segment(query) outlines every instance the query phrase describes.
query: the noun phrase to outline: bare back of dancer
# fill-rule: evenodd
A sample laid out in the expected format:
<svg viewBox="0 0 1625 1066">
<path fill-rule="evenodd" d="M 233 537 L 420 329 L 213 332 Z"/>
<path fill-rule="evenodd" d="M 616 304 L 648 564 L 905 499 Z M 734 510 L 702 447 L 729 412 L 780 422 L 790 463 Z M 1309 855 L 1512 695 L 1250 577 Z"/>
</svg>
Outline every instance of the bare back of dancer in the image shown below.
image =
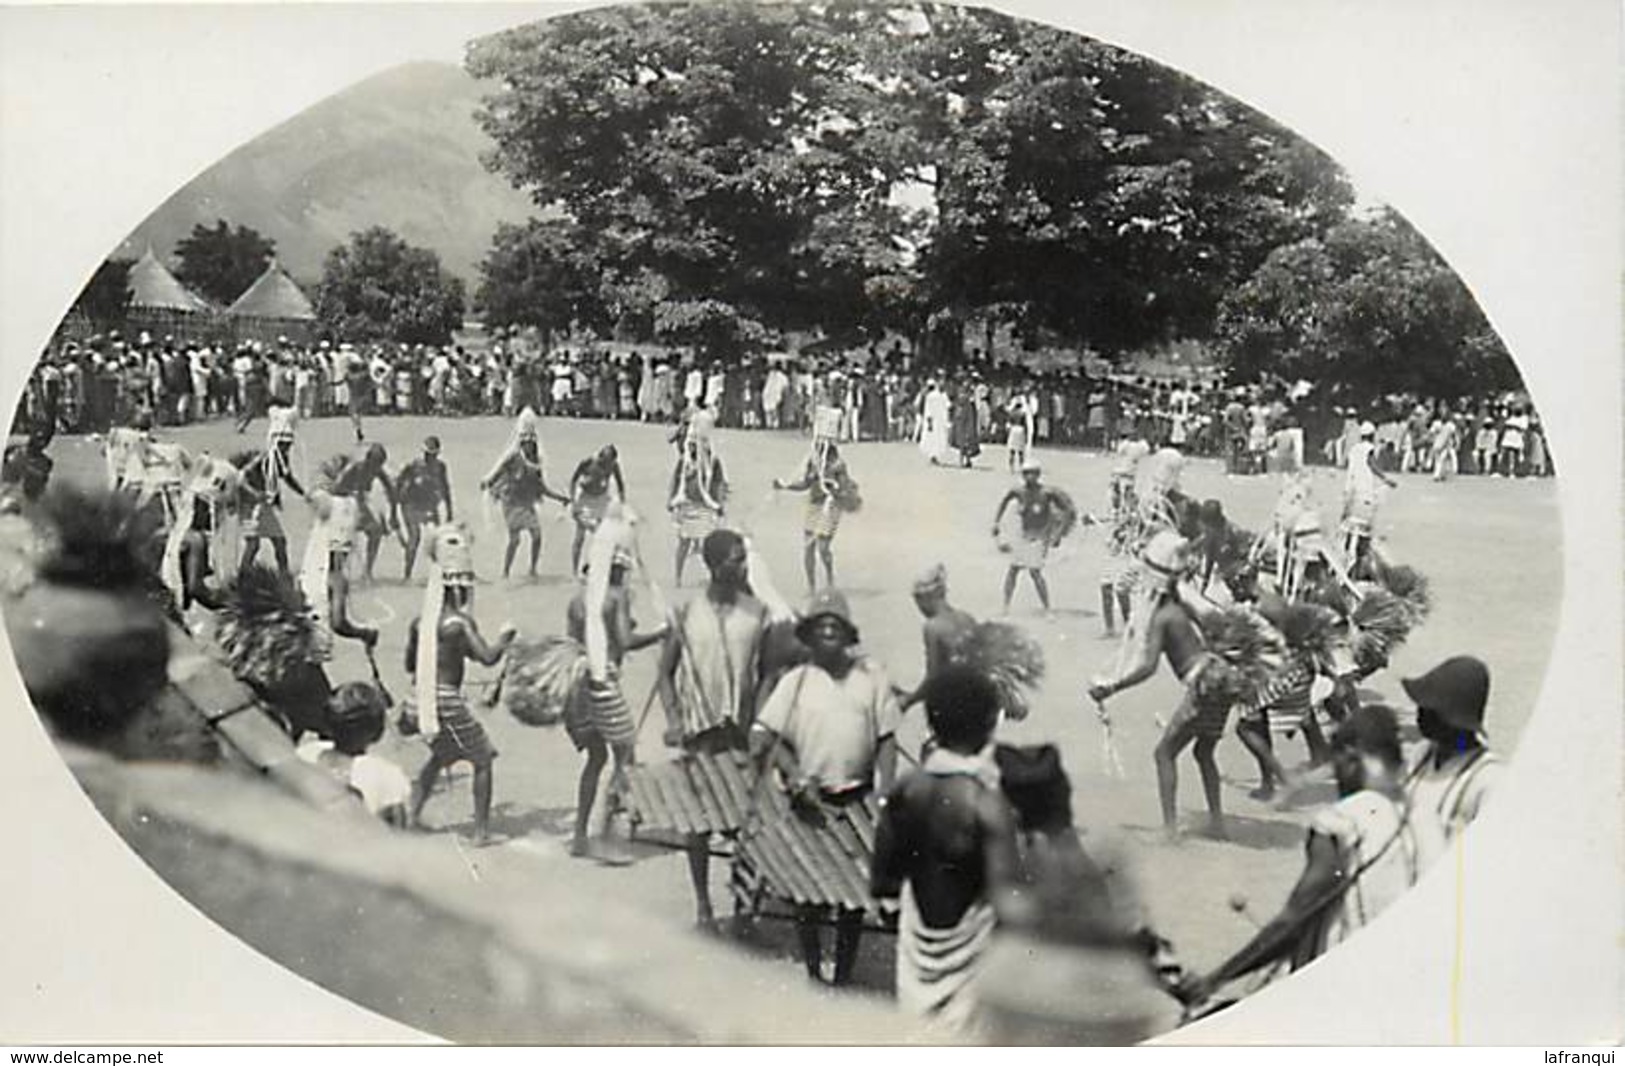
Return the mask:
<svg viewBox="0 0 1625 1066">
<path fill-rule="evenodd" d="M 873 884 L 878 896 L 897 895 L 905 881 L 911 885 L 922 920 L 931 928 L 953 928 L 971 906 L 993 894 L 990 890 L 1012 882 L 1017 861 L 1015 823 L 1001 794 L 970 777 L 915 774 L 904 781 L 893 795 L 877 833 Z"/>
</svg>

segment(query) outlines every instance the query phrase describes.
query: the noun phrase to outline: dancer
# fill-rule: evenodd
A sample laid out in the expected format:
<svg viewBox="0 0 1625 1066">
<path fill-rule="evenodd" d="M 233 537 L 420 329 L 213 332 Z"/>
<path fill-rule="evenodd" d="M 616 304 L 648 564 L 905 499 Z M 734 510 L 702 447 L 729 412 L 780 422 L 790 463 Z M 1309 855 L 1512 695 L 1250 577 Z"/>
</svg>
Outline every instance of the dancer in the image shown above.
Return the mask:
<svg viewBox="0 0 1625 1066">
<path fill-rule="evenodd" d="M 804 519 L 804 541 L 803 566 L 809 597 L 817 591 L 816 562 L 822 559 L 828 588 L 835 585 L 833 546 L 843 512 L 855 511 L 859 505 L 858 489 L 834 439 L 827 435 L 818 435 L 801 476 L 792 483 L 774 478 L 773 489 L 808 493 L 808 503 Z"/>
<path fill-rule="evenodd" d="M 747 729 L 758 705 L 762 683 L 762 648 L 770 620 L 768 609 L 751 592 L 748 548 L 738 533 L 718 529 L 706 536 L 701 554 L 711 574 L 706 590 L 679 608 L 663 650 L 657 688 L 666 718 L 665 744 L 693 753 L 717 754 L 747 749 Z M 687 841 L 690 874 L 696 901 L 696 922 L 701 929 L 714 929 L 715 921 L 710 895 L 708 839 L 698 834 Z"/>
<path fill-rule="evenodd" d="M 948 578 L 946 568 L 939 562 L 925 571 L 913 582 L 913 597 L 917 608 L 924 619 L 923 636 L 925 663 L 924 677 L 912 692 L 899 691 L 900 711 L 905 712 L 924 699 L 930 681 L 958 659 L 977 624 L 977 620 L 968 613 L 951 605 L 948 600 Z"/>
<path fill-rule="evenodd" d="M 1233 696 L 1221 682 L 1216 658 L 1208 649 L 1197 616 L 1206 606 L 1180 595 L 1179 584 L 1188 569 L 1188 543 L 1175 532 L 1165 531 L 1156 534 L 1142 551 L 1142 598 L 1124 635 L 1125 647 L 1136 658 L 1113 676 L 1097 679 L 1089 687 L 1089 696 L 1101 705 L 1111 696 L 1149 680 L 1164 656 L 1186 692 L 1156 747 L 1155 759 L 1165 832 L 1170 841 L 1178 839 L 1176 758 L 1194 740 L 1194 757 L 1201 775 L 1209 816 L 1209 833 L 1222 840 L 1225 836 L 1219 771 L 1213 754 L 1225 728 Z"/>
<path fill-rule="evenodd" d="M 399 530 L 399 503 L 395 485 L 387 473 L 388 454 L 382 444 L 358 446 L 354 451 L 339 454 L 324 464 L 321 473 L 330 485 L 332 497 L 344 497 L 353 501 L 354 525 L 352 533 L 361 535 L 365 542 L 363 577 L 368 583 L 373 580 L 375 563 L 384 534 Z M 372 511 L 368 498 L 374 484 L 382 486 L 389 508 L 387 520 L 382 520 Z"/>
<path fill-rule="evenodd" d="M 668 494 L 668 509 L 676 525 L 675 583 L 680 586 L 686 560 L 717 528 L 726 511 L 729 489 L 725 469 L 711 442 L 715 419 L 709 410 L 702 408 L 694 411 L 677 433 L 678 461 L 674 468 Z"/>
<path fill-rule="evenodd" d="M 330 490 L 317 488 L 306 497 L 317 519 L 308 537 L 299 583 L 317 619 L 321 638 L 319 646 L 322 658 L 330 658 L 332 638 L 341 637 L 360 641 L 370 654 L 380 638 L 377 629 L 355 623 L 349 614 L 350 583 L 347 571 L 360 525 L 361 505 L 355 494 L 343 490 L 382 474 L 383 448 L 375 444 L 359 464 L 344 462 L 327 464 L 328 469 L 337 473 Z"/>
<path fill-rule="evenodd" d="M 217 542 L 241 484 L 239 472 L 233 464 L 203 457 L 194 470 L 180 497 L 174 520 L 167 531 L 160 568 L 160 577 L 182 615 L 195 603 L 210 611 L 217 610 L 223 602 L 222 597 L 207 586 L 207 578 L 214 573 L 214 562 L 219 556 Z"/>
<path fill-rule="evenodd" d="M 608 864 L 623 865 L 631 859 L 616 846 L 613 829 L 629 767 L 634 764 L 637 727 L 619 682 L 626 654 L 666 641 L 669 626 L 646 633 L 636 633 L 629 576 L 637 563 L 634 517 L 617 502 L 611 503 L 591 536 L 585 583 L 567 609 L 567 634 L 586 650 L 590 671 L 565 713 L 565 728 L 576 749 L 587 755 L 579 780 L 571 854 L 580 857 L 591 855 Z M 596 848 L 589 844 L 590 820 L 604 766 L 612 755 L 614 760 L 603 837 Z"/>
<path fill-rule="evenodd" d="M 476 847 L 491 843 L 489 821 L 494 783 L 493 763 L 498 754 L 480 723 L 473 717 L 462 690 L 467 660 L 494 667 L 518 635 L 512 624 L 502 626 L 495 644 L 486 644 L 472 615 L 475 577 L 473 570 L 471 541 L 460 527 L 451 524 L 437 529 L 429 548 L 430 571 L 421 614 L 409 625 L 404 664 L 413 681 L 417 727 L 430 743 L 430 756 L 417 777 L 410 817 L 418 825 L 432 786 L 442 770 L 462 760 L 474 765 L 472 842 Z"/>
<path fill-rule="evenodd" d="M 1295 782 L 1274 753 L 1273 736 L 1291 736 L 1302 730 L 1309 750 L 1311 767 L 1323 763 L 1329 754 L 1313 705 L 1313 686 L 1329 656 L 1329 645 L 1335 618 L 1329 610 L 1309 604 L 1288 605 L 1274 596 L 1259 608 L 1281 634 L 1286 654 L 1280 667 L 1254 699 L 1240 711 L 1235 733 L 1258 763 L 1260 771 L 1260 785 L 1249 793 L 1252 798 L 1267 802 L 1275 797 L 1277 785 L 1290 789 Z"/>
<path fill-rule="evenodd" d="M 1344 540 L 1343 557 L 1347 560 L 1351 574 L 1358 579 L 1367 579 L 1372 572 L 1371 545 L 1379 502 L 1379 483 L 1392 490 L 1397 487 L 1397 483 L 1379 470 L 1376 463 L 1375 426 L 1369 421 L 1359 426 L 1360 441 L 1350 452 L 1344 490 L 1342 526 Z"/>
<path fill-rule="evenodd" d="M 1024 570 L 1029 574 L 1046 616 L 1051 612 L 1049 592 L 1042 572 L 1049 553 L 1071 530 L 1078 520 L 1077 508 L 1063 491 L 1042 484 L 1042 466 L 1036 458 L 1029 458 L 1022 465 L 1023 485 L 1010 490 L 1002 499 L 995 514 L 993 535 L 1000 539 L 1004 513 L 1013 502 L 1019 506 L 1021 525 L 1021 540 L 1009 549 L 1011 557 L 1003 585 L 1003 614 L 1008 615 L 1019 573 Z"/>
<path fill-rule="evenodd" d="M 546 482 L 535 411 L 527 407 L 518 416 L 513 437 L 502 455 L 480 484 L 481 491 L 489 492 L 501 502 L 507 538 L 504 554 L 503 577 L 508 580 L 522 536 L 528 536 L 530 542 L 528 579 L 536 580 L 542 544 L 542 532 L 539 515 L 539 505 L 543 499 L 552 499 L 567 505 L 571 502 L 568 497 L 551 489 Z"/>
<path fill-rule="evenodd" d="M 1114 606 L 1126 626 L 1130 615 L 1131 598 L 1137 578 L 1137 556 L 1145 538 L 1137 489 L 1139 461 L 1148 450 L 1142 441 L 1124 441 L 1117 449 L 1118 460 L 1113 465 L 1108 491 L 1107 510 L 1110 526 L 1106 540 L 1106 560 L 1101 572 L 1100 589 L 1104 634 L 1108 638 L 1115 637 Z"/>
<path fill-rule="evenodd" d="M 572 474 L 569 489 L 572 498 L 571 513 L 576 527 L 571 550 L 572 573 L 579 574 L 581 570 L 581 553 L 587 539 L 603 520 L 608 508 L 616 501 L 625 502 L 626 489 L 616 447 L 612 444 L 604 446 L 592 456 L 581 461 Z"/>
<path fill-rule="evenodd" d="M 404 557 L 403 580 L 411 582 L 419 548 L 425 531 L 442 522 L 455 521 L 450 481 L 444 461 L 440 458 L 441 442 L 436 435 L 424 439 L 422 455 L 406 464 L 398 474 L 397 483 L 402 524 Z"/>
<path fill-rule="evenodd" d="M 262 453 L 250 452 L 239 455 L 235 461 L 243 475 L 243 486 L 250 505 L 243 529 L 244 549 L 241 566 L 247 568 L 256 562 L 261 539 L 270 540 L 279 571 L 285 574 L 290 572 L 287 538 L 279 513 L 282 504 L 280 486 L 284 481 L 301 498 L 308 496 L 292 470 L 292 454 L 296 433 L 296 412 L 294 408 L 278 404 L 270 407 L 266 450 Z"/>
</svg>

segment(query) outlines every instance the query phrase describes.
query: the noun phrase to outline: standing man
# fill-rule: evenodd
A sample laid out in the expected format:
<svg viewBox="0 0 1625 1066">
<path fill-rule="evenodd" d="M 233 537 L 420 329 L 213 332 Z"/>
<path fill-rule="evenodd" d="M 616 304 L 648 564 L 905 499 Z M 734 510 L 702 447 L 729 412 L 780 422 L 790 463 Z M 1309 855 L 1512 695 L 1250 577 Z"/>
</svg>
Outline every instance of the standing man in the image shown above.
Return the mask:
<svg viewBox="0 0 1625 1066">
<path fill-rule="evenodd" d="M 1432 439 L 1431 443 L 1433 467 L 1433 480 L 1442 482 L 1456 475 L 1459 467 L 1460 430 L 1455 415 L 1447 410 L 1442 410 L 1434 422 L 1431 431 Z"/>
<path fill-rule="evenodd" d="M 924 699 L 934 746 L 918 771 L 905 776 L 885 799 L 876 832 L 870 891 L 879 900 L 900 902 L 896 982 L 899 1007 L 935 1036 L 962 1040 L 974 1038 L 981 1023 L 976 995 L 977 978 L 991 944 L 996 920 L 994 903 L 1016 884 L 1017 832 L 1015 817 L 1000 790 L 992 740 L 999 713 L 999 694 L 991 681 L 976 671 L 955 664 L 928 681 Z"/>
<path fill-rule="evenodd" d="M 430 757 L 419 773 L 412 801 L 411 824 L 421 824 L 421 814 L 434 782 L 443 769 L 465 759 L 474 766 L 473 798 L 474 808 L 473 845 L 490 844 L 489 821 L 493 789 L 493 763 L 497 753 L 481 724 L 474 718 L 462 690 L 466 661 L 496 666 L 518 634 L 512 624 L 503 627 L 494 646 L 485 642 L 472 615 L 475 582 L 470 541 L 460 529 L 449 525 L 438 531 L 429 551 L 432 570 L 425 592 L 423 612 L 410 623 L 405 653 L 405 669 L 413 677 L 418 726 L 430 743 Z"/>
<path fill-rule="evenodd" d="M 951 605 L 948 599 L 948 581 L 946 568 L 940 563 L 928 569 L 915 580 L 912 592 L 915 604 L 924 619 L 923 632 L 925 671 L 921 683 L 910 693 L 900 692 L 900 711 L 905 712 L 914 705 L 924 700 L 929 683 L 958 659 L 977 622 L 970 614 Z"/>
<path fill-rule="evenodd" d="M 1498 782 L 1504 766 L 1489 746 L 1482 727 L 1491 678 L 1483 661 L 1462 655 L 1448 659 L 1421 677 L 1401 680 L 1405 692 L 1417 706 L 1417 725 L 1428 745 L 1408 779 L 1407 786 L 1420 843 L 1422 868 L 1432 863 L 1479 814 L 1486 799 Z"/>
<path fill-rule="evenodd" d="M 1378 469 L 1375 443 L 1376 427 L 1369 421 L 1360 426 L 1360 440 L 1350 452 L 1344 490 L 1342 529 L 1344 537 L 1343 556 L 1347 561 L 1351 575 L 1357 578 L 1369 574 L 1371 566 L 1370 552 L 1379 500 L 1379 483 L 1392 490 L 1398 484 Z"/>
<path fill-rule="evenodd" d="M 444 522 L 454 522 L 452 497 L 446 465 L 440 457 L 441 443 L 437 436 L 429 436 L 423 443 L 424 453 L 404 466 L 397 477 L 404 542 L 404 580 L 410 583 L 424 530 Z"/>
<path fill-rule="evenodd" d="M 340 348 L 346 359 L 344 368 L 349 416 L 357 444 L 363 442 L 365 438 L 362 422 L 363 415 L 370 411 L 374 390 L 368 361 L 354 351 L 350 344 L 341 344 Z"/>
<path fill-rule="evenodd" d="M 578 576 L 581 571 L 581 555 L 588 538 L 603 520 L 612 503 L 625 501 L 626 489 L 616 447 L 612 444 L 604 446 L 596 453 L 578 464 L 571 477 L 569 491 L 572 498 L 571 513 L 576 527 L 571 550 L 571 573 Z"/>
<path fill-rule="evenodd" d="M 270 540 L 279 571 L 290 573 L 287 539 L 280 517 L 281 501 L 280 486 L 285 481 L 302 499 L 307 494 L 292 471 L 292 458 L 297 413 L 293 407 L 277 405 L 270 408 L 267 446 L 264 453 L 251 453 L 247 462 L 238 464 L 243 472 L 242 488 L 252 504 L 242 530 L 245 544 L 241 567 L 245 569 L 255 562 L 261 539 Z"/>
<path fill-rule="evenodd" d="M 1048 588 L 1042 573 L 1049 551 L 1056 546 L 1077 521 L 1077 509 L 1065 493 L 1041 483 L 1042 466 L 1035 458 L 1028 458 L 1022 465 L 1023 485 L 1008 491 L 999 504 L 993 525 L 994 538 L 1000 538 L 1003 515 L 1012 503 L 1018 504 L 1021 520 L 1021 537 L 1017 544 L 1009 548 L 1011 556 L 1003 587 L 1003 613 L 1008 615 L 1019 572 L 1028 571 L 1046 616 L 1051 610 Z"/>
<path fill-rule="evenodd" d="M 798 639 L 810 650 L 811 662 L 793 667 L 778 680 L 754 725 L 750 746 L 760 774 L 778 768 L 796 801 L 813 809 L 847 807 L 860 802 L 876 787 L 888 794 L 894 777 L 896 756 L 895 732 L 900 713 L 885 673 L 873 660 L 853 653 L 859 637 L 844 596 L 830 589 L 818 594 L 795 629 Z M 864 915 L 861 910 L 838 909 L 836 915 L 835 954 L 832 985 L 846 985 L 856 962 Z M 802 905 L 796 921 L 806 969 L 813 980 L 823 980 L 820 926 L 827 908 Z"/>
<path fill-rule="evenodd" d="M 519 415 L 514 439 L 496 465 L 480 483 L 480 490 L 490 492 L 501 502 L 507 534 L 503 571 L 504 580 L 509 578 L 522 534 L 530 538 L 529 578 L 535 581 L 542 545 L 542 532 L 539 515 L 539 507 L 543 499 L 552 499 L 567 505 L 571 502 L 568 497 L 551 489 L 546 483 L 535 412 L 526 407 Z"/>
<path fill-rule="evenodd" d="M 388 459 L 386 448 L 379 444 L 373 444 L 362 449 L 358 448 L 359 455 L 348 456 L 336 469 L 333 479 L 333 495 L 350 497 L 355 503 L 355 530 L 365 538 L 364 579 L 369 583 L 373 581 L 376 560 L 384 534 L 399 530 L 399 502 L 395 486 L 385 470 Z M 381 485 L 389 506 L 387 521 L 378 519 L 369 505 L 368 496 L 374 484 Z"/>
<path fill-rule="evenodd" d="M 767 608 L 751 593 L 747 551 L 743 538 L 731 531 L 718 529 L 706 536 L 701 553 L 711 575 L 705 591 L 679 607 L 663 650 L 657 685 L 666 718 L 665 743 L 689 753 L 717 754 L 748 749 L 747 735 L 758 705 L 762 680 L 762 648 L 769 621 Z M 689 868 L 696 901 L 696 922 L 703 930 L 715 927 L 709 880 L 709 841 L 703 834 L 688 839 Z"/>
<path fill-rule="evenodd" d="M 826 576 L 826 588 L 834 585 L 833 542 L 838 531 L 843 511 L 849 509 L 856 498 L 856 486 L 834 440 L 830 437 L 817 436 L 800 478 L 790 483 L 774 478 L 773 489 L 809 493 L 804 520 L 804 571 L 809 597 L 816 591 L 816 561 L 822 560 Z"/>
<path fill-rule="evenodd" d="M 1090 686 L 1089 695 L 1098 704 L 1153 677 L 1163 657 L 1186 691 L 1154 752 L 1165 833 L 1171 842 L 1179 837 L 1177 805 L 1177 757 L 1194 741 L 1194 756 L 1201 777 L 1209 815 L 1209 832 L 1218 839 L 1225 838 L 1219 770 L 1213 755 L 1225 729 L 1231 705 L 1229 694 L 1210 692 L 1203 679 L 1215 663 L 1200 630 L 1195 610 L 1181 598 L 1177 586 L 1189 567 L 1186 539 L 1166 529 L 1150 539 L 1141 556 L 1144 602 L 1137 607 L 1124 642 L 1135 659 L 1115 676 L 1099 679 Z"/>
</svg>

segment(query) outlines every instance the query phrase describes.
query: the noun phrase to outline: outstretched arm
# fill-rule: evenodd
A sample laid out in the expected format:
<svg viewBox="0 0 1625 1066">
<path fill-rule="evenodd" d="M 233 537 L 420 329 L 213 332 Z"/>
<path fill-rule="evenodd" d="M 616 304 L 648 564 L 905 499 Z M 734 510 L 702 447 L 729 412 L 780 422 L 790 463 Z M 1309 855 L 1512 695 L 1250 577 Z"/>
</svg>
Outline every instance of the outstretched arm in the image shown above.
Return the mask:
<svg viewBox="0 0 1625 1066">
<path fill-rule="evenodd" d="M 1202 991 L 1209 992 L 1214 988 L 1288 956 L 1296 946 L 1312 920 L 1333 899 L 1346 874 L 1333 841 L 1323 834 L 1311 832 L 1308 843 L 1306 865 L 1300 879 L 1280 913 L 1268 923 L 1237 953 L 1198 983 Z"/>
<path fill-rule="evenodd" d="M 1115 679 L 1099 682 L 1090 687 L 1090 696 L 1097 700 L 1104 700 L 1117 693 L 1146 681 L 1154 674 L 1163 651 L 1163 627 L 1154 619 L 1150 627 L 1144 646 L 1140 649 L 1136 660 L 1126 673 Z"/>
</svg>

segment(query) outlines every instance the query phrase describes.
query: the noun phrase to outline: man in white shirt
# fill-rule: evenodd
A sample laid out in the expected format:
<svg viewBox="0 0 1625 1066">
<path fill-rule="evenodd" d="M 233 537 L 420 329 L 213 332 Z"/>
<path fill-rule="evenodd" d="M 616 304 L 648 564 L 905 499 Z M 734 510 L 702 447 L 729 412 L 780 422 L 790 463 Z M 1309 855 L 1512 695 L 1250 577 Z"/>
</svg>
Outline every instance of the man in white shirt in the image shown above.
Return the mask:
<svg viewBox="0 0 1625 1066">
<path fill-rule="evenodd" d="M 811 662 L 789 670 L 773 689 L 752 730 L 751 747 L 758 766 L 767 773 L 775 766 L 790 785 L 794 804 L 816 819 L 824 807 L 837 808 L 859 802 L 878 785 L 882 794 L 890 792 L 896 760 L 895 732 L 900 713 L 891 685 L 879 665 L 853 652 L 859 637 L 844 596 L 830 589 L 817 595 L 795 631 L 811 653 Z M 842 909 L 837 912 L 833 985 L 849 981 L 861 935 L 863 912 Z M 822 980 L 822 947 L 818 930 L 826 916 L 822 907 L 803 906 L 797 919 L 805 966 L 814 980 Z"/>
<path fill-rule="evenodd" d="M 1350 451 L 1345 481 L 1343 519 L 1344 553 L 1351 575 L 1357 576 L 1369 568 L 1369 556 L 1378 505 L 1378 485 L 1396 488 L 1396 483 L 1377 469 L 1375 440 L 1376 428 L 1370 421 L 1360 425 L 1358 442 Z"/>
<path fill-rule="evenodd" d="M 775 362 L 767 372 L 762 391 L 762 400 L 765 424 L 766 428 L 775 430 L 780 428 L 782 404 L 790 382 L 782 367 Z"/>
</svg>

